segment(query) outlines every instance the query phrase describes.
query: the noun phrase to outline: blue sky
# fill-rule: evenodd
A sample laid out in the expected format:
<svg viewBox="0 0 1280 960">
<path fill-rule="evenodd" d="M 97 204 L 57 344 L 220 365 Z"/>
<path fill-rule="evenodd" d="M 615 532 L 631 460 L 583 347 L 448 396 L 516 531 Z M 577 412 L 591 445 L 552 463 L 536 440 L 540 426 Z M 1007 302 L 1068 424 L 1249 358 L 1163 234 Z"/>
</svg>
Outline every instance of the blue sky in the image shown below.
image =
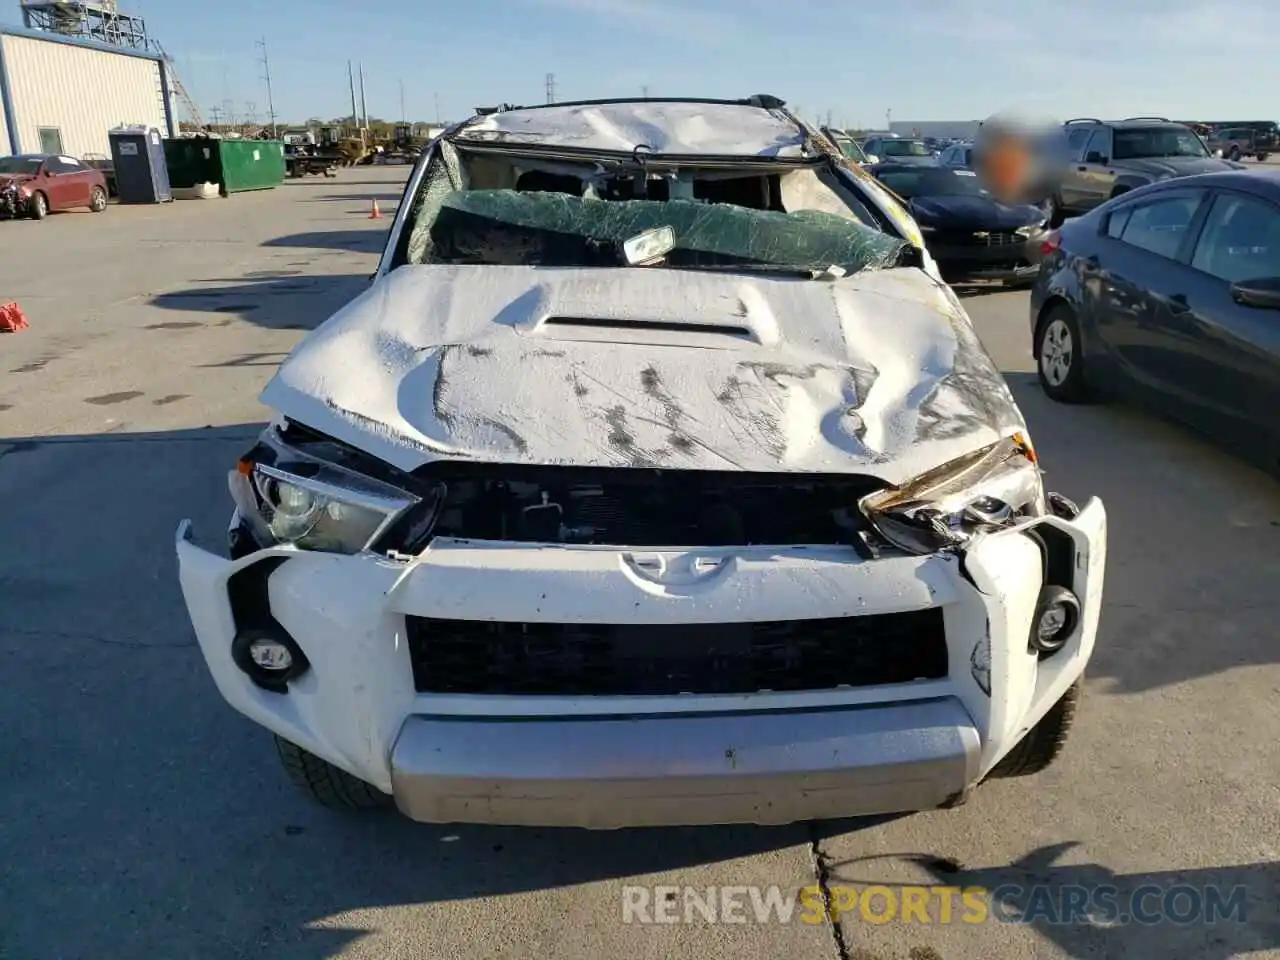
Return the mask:
<svg viewBox="0 0 1280 960">
<path fill-rule="evenodd" d="M 265 116 L 267 98 L 256 40 L 265 38 L 271 60 L 276 112 L 289 120 L 349 113 L 346 59 L 364 63 L 369 112 L 397 120 L 402 82 L 409 119 L 435 120 L 437 95 L 444 120 L 463 118 L 476 104 L 543 102 L 545 75 L 554 72 L 558 99 L 651 95 L 735 96 L 773 92 L 813 119 L 831 113 L 836 123 L 882 125 L 888 109 L 896 120 L 970 119 L 1009 109 L 1044 116 L 1157 114 L 1182 118 L 1280 119 L 1280 0 L 887 0 L 388 0 L 218 0 L 121 0 L 122 9 L 146 17 L 149 30 L 177 60 L 179 74 L 203 110 L 229 99 L 240 116 L 252 101 L 259 117 Z"/>
</svg>

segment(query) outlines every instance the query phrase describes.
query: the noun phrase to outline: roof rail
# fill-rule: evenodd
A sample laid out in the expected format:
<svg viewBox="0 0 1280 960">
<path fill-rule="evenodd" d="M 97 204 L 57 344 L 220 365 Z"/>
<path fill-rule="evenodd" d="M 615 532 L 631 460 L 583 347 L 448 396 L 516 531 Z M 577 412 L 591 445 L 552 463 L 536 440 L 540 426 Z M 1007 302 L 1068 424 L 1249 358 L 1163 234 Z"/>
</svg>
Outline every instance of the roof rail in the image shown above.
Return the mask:
<svg viewBox="0 0 1280 960">
<path fill-rule="evenodd" d="M 1167 117 L 1147 116 L 1136 116 L 1124 118 L 1121 122 L 1140 121 L 1172 122 Z"/>
<path fill-rule="evenodd" d="M 686 97 L 624 97 L 593 99 L 522 105 L 503 104 L 498 112 L 566 107 L 600 106 L 614 104 L 640 104 L 658 101 L 668 103 L 700 104 L 732 106 L 749 106 L 772 110 L 785 108 L 786 103 L 781 98 L 768 94 L 759 94 L 748 97 L 735 99 Z M 493 108 L 484 108 L 492 112 Z"/>
<path fill-rule="evenodd" d="M 1100 124 L 1104 123 L 1101 119 L 1088 117 L 1083 117 L 1079 118 L 1070 119 L 1064 122 L 1064 125 L 1067 125 L 1077 123 L 1083 123 Z"/>
</svg>

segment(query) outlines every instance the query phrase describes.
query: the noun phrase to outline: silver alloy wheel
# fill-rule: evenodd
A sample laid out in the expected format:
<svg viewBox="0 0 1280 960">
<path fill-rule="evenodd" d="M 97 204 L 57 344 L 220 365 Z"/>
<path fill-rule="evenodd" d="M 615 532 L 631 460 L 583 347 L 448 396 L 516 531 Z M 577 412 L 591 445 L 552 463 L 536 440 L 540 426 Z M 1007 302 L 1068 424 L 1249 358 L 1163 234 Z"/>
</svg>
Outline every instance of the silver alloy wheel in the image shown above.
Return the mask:
<svg viewBox="0 0 1280 960">
<path fill-rule="evenodd" d="M 48 210 L 47 203 L 42 193 L 35 193 L 33 200 L 38 217 L 42 217 L 47 214 Z"/>
<path fill-rule="evenodd" d="M 1043 336 L 1040 351 L 1040 369 L 1050 386 L 1061 387 L 1069 375 L 1074 358 L 1073 340 L 1068 325 L 1061 319 L 1053 319 L 1049 323 Z"/>
<path fill-rule="evenodd" d="M 90 208 L 92 212 L 102 212 L 107 207 L 105 191 L 99 187 L 95 187 L 92 192 Z"/>
</svg>

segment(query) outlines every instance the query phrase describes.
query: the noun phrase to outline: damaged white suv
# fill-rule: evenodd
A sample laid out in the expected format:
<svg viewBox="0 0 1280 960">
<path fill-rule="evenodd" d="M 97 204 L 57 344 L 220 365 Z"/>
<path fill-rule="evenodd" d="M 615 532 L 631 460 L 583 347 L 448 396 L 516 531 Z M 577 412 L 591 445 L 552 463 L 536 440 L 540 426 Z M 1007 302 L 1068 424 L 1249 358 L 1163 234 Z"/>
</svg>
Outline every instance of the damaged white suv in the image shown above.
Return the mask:
<svg viewBox="0 0 1280 960">
<path fill-rule="evenodd" d="M 596 827 L 790 821 L 926 809 L 958 802 L 983 778 L 1041 770 L 1061 748 L 1096 637 L 1105 562 L 1106 512 L 1046 493 L 1024 420 L 954 294 L 940 282 L 908 215 L 773 97 L 734 101 L 610 101 L 486 111 L 437 138 L 414 168 L 372 287 L 304 339 L 262 394 L 277 418 L 232 471 L 231 558 L 197 547 L 187 521 L 177 533 L 182 589 L 206 662 L 227 702 L 274 733 L 286 769 L 318 801 L 345 808 L 393 803 L 415 820 Z"/>
</svg>

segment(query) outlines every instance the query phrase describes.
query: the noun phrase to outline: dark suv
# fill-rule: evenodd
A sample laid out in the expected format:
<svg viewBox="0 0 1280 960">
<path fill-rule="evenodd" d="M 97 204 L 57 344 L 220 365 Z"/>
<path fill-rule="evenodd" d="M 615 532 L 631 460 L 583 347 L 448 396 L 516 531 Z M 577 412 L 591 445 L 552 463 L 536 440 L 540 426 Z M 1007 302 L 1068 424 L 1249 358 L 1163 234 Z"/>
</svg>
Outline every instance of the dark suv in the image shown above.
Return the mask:
<svg viewBox="0 0 1280 960">
<path fill-rule="evenodd" d="M 1069 120 L 1064 126 L 1067 143 L 1066 163 L 1059 190 L 1048 200 L 1050 225 L 1057 226 L 1067 217 L 1081 214 L 1124 192 L 1156 181 L 1197 174 L 1240 169 L 1240 164 L 1213 157 L 1199 136 L 1186 125 L 1163 118 L 1138 118 L 1116 121 L 1104 121 L 1092 118 Z"/>
</svg>

